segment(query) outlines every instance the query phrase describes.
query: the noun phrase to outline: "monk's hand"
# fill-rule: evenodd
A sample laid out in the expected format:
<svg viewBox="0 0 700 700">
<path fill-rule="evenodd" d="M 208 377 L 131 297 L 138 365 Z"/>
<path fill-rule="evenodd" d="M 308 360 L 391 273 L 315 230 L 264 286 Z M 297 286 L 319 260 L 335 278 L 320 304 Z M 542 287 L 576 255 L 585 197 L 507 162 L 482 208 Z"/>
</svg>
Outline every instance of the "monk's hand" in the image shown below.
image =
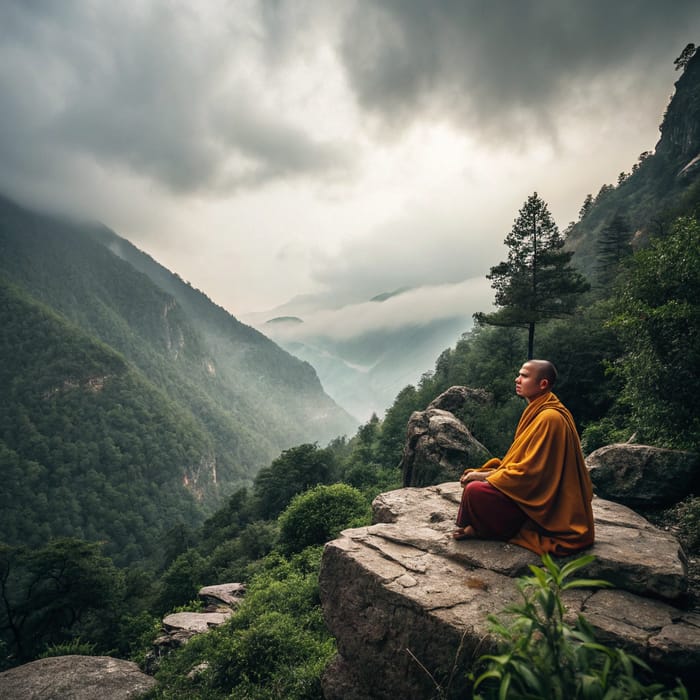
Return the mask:
<svg viewBox="0 0 700 700">
<path fill-rule="evenodd" d="M 464 486 L 468 483 L 474 481 L 486 481 L 487 477 L 492 474 L 494 470 L 488 469 L 490 470 L 465 470 L 465 472 L 460 479 L 460 483 Z"/>
</svg>

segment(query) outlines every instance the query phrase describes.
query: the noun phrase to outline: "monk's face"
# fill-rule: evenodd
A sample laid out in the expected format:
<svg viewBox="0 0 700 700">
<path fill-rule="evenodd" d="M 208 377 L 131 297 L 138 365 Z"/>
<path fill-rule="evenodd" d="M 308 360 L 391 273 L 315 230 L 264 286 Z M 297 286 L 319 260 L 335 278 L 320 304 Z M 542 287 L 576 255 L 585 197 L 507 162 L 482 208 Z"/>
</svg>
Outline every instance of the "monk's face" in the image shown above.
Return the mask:
<svg viewBox="0 0 700 700">
<path fill-rule="evenodd" d="M 524 363 L 515 379 L 515 390 L 518 395 L 524 398 L 529 402 L 545 393 L 549 390 L 549 382 L 545 379 L 540 378 L 536 367 L 530 363 Z"/>
</svg>

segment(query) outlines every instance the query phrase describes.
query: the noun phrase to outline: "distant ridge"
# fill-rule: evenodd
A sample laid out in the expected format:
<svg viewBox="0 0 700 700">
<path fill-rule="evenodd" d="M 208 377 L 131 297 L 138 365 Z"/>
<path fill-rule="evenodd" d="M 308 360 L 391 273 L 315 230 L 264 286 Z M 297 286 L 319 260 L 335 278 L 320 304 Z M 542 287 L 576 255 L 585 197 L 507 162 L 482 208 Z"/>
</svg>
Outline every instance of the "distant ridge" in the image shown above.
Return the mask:
<svg viewBox="0 0 700 700">
<path fill-rule="evenodd" d="M 302 319 L 296 316 L 280 316 L 272 318 L 265 322 L 267 324 L 280 324 L 284 323 L 299 324 L 303 323 Z"/>
<path fill-rule="evenodd" d="M 411 287 L 402 287 L 390 292 L 386 292 L 379 294 L 375 296 L 370 299 L 371 302 L 382 302 L 411 290 Z"/>
</svg>

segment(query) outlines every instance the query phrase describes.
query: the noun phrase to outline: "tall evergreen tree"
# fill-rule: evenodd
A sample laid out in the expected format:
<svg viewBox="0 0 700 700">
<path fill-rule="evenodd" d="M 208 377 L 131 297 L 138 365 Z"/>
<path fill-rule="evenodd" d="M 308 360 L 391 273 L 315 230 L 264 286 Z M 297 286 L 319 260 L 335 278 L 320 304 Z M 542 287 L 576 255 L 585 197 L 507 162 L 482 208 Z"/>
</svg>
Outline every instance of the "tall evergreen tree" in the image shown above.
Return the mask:
<svg viewBox="0 0 700 700">
<path fill-rule="evenodd" d="M 498 326 L 528 328 L 528 359 L 533 357 L 535 327 L 537 323 L 554 318 L 559 318 L 573 313 L 578 296 L 590 287 L 584 278 L 570 266 L 570 262 L 574 252 L 563 251 L 564 241 L 544 201 L 535 192 L 527 199 L 504 242 L 509 248 L 508 259 L 491 268 L 488 279 L 492 280 L 492 287 L 496 290 L 495 303 L 499 309 L 491 314 L 479 313 L 474 315 L 476 322 Z"/>
</svg>

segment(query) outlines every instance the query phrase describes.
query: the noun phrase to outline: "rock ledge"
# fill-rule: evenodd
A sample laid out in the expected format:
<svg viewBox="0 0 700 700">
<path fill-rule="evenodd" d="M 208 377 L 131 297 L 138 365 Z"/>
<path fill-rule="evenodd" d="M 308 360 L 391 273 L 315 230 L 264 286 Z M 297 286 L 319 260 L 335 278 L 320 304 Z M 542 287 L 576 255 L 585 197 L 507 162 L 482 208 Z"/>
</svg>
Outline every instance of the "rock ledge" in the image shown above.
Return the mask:
<svg viewBox="0 0 700 700">
<path fill-rule="evenodd" d="M 339 655 L 323 679 L 326 700 L 410 697 L 432 697 L 438 683 L 445 689 L 457 659 L 459 669 L 468 669 L 474 659 L 495 647 L 487 628 L 487 614 L 499 612 L 517 597 L 517 577 L 529 573 L 528 565 L 541 563 L 533 552 L 505 543 L 475 540 L 455 541 L 450 537 L 462 488 L 456 482 L 423 488 L 406 488 L 380 495 L 374 503 L 374 525 L 343 532 L 339 538 L 326 544 L 320 574 L 321 596 L 326 622 L 337 640 Z M 597 543 L 588 550 L 597 560 L 585 569 L 585 577 L 603 578 L 615 584 L 615 589 L 571 592 L 565 599 L 569 615 L 584 614 L 604 643 L 623 647 L 664 671 L 692 680 L 700 667 L 700 616 L 684 611 L 682 604 L 687 585 L 685 557 L 675 537 L 657 529 L 627 507 L 594 498 Z"/>
</svg>

